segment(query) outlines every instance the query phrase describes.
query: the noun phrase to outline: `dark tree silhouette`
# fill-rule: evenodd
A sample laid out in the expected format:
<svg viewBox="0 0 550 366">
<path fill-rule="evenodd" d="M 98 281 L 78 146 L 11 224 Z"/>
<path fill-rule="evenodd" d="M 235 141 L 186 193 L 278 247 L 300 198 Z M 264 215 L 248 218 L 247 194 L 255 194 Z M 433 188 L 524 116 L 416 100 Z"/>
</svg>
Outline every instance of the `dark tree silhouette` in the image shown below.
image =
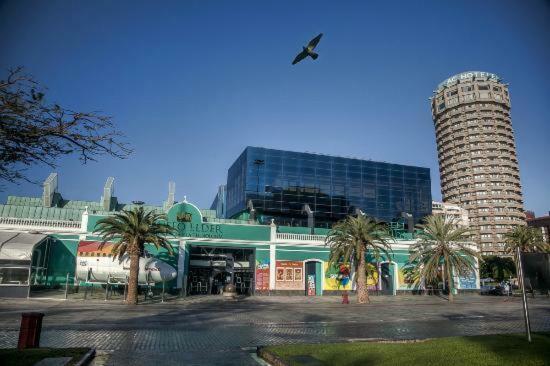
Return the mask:
<svg viewBox="0 0 550 366">
<path fill-rule="evenodd" d="M 513 259 L 509 257 L 491 256 L 485 256 L 480 264 L 480 278 L 492 278 L 500 282 L 511 277 L 515 277 L 516 273 L 515 264 Z"/>
<path fill-rule="evenodd" d="M 103 115 L 98 112 L 77 112 L 47 101 L 44 87 L 24 72 L 22 67 L 9 70 L 6 79 L 0 80 L 0 181 L 17 182 L 22 180 L 31 181 L 24 171 L 30 166 L 41 163 L 56 168 L 56 159 L 64 155 L 77 154 L 82 162 L 94 161 L 103 154 L 125 159 L 131 151 L 122 133 L 116 130 L 110 116 Z"/>
</svg>

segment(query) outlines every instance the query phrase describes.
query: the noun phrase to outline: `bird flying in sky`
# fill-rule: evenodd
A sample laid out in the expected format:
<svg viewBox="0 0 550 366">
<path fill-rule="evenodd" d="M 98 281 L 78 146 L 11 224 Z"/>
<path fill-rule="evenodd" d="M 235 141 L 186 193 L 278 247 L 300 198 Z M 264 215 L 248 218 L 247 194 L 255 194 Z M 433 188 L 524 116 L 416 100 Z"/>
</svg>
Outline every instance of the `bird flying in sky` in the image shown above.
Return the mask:
<svg viewBox="0 0 550 366">
<path fill-rule="evenodd" d="M 319 42 L 321 38 L 323 35 L 323 33 L 320 33 L 308 43 L 307 47 L 303 47 L 303 50 L 297 55 L 292 63 L 292 65 L 294 65 L 302 60 L 308 56 L 315 60 L 318 58 L 318 54 L 314 52 L 313 51 Z"/>
</svg>

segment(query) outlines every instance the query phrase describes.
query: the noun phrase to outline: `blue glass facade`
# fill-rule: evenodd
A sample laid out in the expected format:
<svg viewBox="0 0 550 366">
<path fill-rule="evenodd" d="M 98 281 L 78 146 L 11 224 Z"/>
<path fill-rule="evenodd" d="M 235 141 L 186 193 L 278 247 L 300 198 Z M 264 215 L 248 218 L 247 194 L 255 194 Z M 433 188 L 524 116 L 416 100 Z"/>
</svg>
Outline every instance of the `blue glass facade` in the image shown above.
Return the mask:
<svg viewBox="0 0 550 366">
<path fill-rule="evenodd" d="M 256 211 L 258 220 L 263 223 L 269 223 L 272 217 L 278 225 L 307 226 L 307 216 L 303 211 L 304 204 L 308 204 L 315 216 L 315 227 L 329 227 L 335 222 L 350 214 L 356 213 L 358 209 L 370 216 L 388 222 L 400 217 L 403 212 L 412 214 L 416 224 L 425 216 L 431 214 L 431 191 L 430 170 L 426 168 L 307 153 L 301 153 L 254 147 L 247 147 L 229 169 L 227 183 L 227 217 L 235 217 L 248 210 L 249 200 Z"/>
</svg>

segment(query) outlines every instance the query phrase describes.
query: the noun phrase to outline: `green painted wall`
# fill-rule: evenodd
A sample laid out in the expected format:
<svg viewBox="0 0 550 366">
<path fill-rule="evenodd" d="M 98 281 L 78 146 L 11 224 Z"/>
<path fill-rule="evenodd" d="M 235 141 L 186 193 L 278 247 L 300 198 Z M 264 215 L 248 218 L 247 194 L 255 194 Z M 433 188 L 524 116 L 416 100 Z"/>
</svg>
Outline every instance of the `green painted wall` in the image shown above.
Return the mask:
<svg viewBox="0 0 550 366">
<path fill-rule="evenodd" d="M 88 221 L 87 230 L 89 233 L 93 232 L 98 221 L 102 218 L 106 217 L 107 216 L 95 215 L 89 215 L 88 217 Z"/>
<path fill-rule="evenodd" d="M 276 260 L 290 260 L 303 261 L 309 259 L 319 259 L 324 261 L 328 261 L 329 256 L 330 252 L 328 249 L 311 247 L 287 246 L 277 246 L 276 251 Z"/>
<path fill-rule="evenodd" d="M 316 294 L 317 296 L 321 296 L 323 291 L 322 286 L 322 263 L 318 262 L 316 262 L 315 265 L 315 271 L 316 276 L 315 280 L 316 284 Z"/>
<path fill-rule="evenodd" d="M 187 245 L 202 246 L 228 247 L 249 248 L 259 248 L 269 250 L 269 245 L 260 243 L 250 243 L 228 242 L 206 241 L 186 240 Z"/>
<path fill-rule="evenodd" d="M 78 236 L 72 235 L 65 236 L 59 235 L 51 235 L 51 243 L 48 268 L 48 274 L 47 285 L 52 286 L 63 286 L 66 282 L 66 276 L 69 272 L 69 281 L 72 283 L 75 274 L 76 260 L 76 255 L 78 244 Z"/>
<path fill-rule="evenodd" d="M 204 222 L 200 210 L 190 203 L 178 203 L 171 208 L 167 214 L 167 222 L 178 230 L 178 236 L 183 237 L 197 237 L 217 239 L 229 239 L 259 241 L 270 241 L 270 226 L 264 225 L 229 224 Z M 97 215 L 89 215 L 88 220 L 88 232 L 93 232 L 98 221 L 105 216 Z"/>
</svg>

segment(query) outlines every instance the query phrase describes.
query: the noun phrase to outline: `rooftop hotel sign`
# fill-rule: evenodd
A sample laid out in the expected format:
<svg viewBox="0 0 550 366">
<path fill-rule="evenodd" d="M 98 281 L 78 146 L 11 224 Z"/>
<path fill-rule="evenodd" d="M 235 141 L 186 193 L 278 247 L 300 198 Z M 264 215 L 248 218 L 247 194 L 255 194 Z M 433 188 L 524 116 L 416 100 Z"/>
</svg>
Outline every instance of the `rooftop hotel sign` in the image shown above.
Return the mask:
<svg viewBox="0 0 550 366">
<path fill-rule="evenodd" d="M 471 79 L 475 77 L 480 77 L 495 81 L 499 81 L 501 80 L 499 76 L 493 73 L 477 71 L 469 71 L 465 72 L 451 76 L 438 85 L 438 89 L 448 86 L 452 84 L 458 80 L 467 80 Z"/>
<path fill-rule="evenodd" d="M 183 202 L 175 205 L 168 211 L 167 220 L 169 224 L 177 229 L 178 236 L 183 237 L 212 238 L 223 238 L 223 232 L 222 225 L 218 224 L 204 222 L 200 210 L 194 205 L 187 202 Z"/>
</svg>

